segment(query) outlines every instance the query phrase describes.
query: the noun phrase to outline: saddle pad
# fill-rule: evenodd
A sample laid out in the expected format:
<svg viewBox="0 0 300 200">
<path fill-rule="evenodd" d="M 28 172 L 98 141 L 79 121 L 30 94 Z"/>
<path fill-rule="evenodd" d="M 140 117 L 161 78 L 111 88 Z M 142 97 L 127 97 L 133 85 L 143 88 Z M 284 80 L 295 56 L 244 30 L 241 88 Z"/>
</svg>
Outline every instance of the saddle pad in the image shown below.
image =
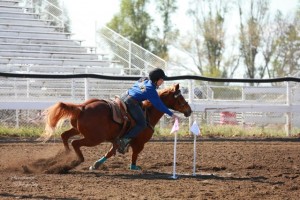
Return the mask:
<svg viewBox="0 0 300 200">
<path fill-rule="evenodd" d="M 114 101 L 113 100 L 109 101 L 109 102 L 111 106 L 113 118 L 114 121 L 120 124 L 123 124 L 124 122 L 124 118 L 121 112 L 119 105 L 116 105 L 118 104 Z"/>
</svg>

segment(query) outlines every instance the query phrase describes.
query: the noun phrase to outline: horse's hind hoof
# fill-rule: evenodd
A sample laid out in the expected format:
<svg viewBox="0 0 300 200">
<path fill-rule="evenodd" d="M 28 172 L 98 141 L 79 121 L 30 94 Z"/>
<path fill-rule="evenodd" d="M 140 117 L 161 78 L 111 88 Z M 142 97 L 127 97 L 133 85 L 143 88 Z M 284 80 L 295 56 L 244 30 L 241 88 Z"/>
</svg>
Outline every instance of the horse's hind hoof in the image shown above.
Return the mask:
<svg viewBox="0 0 300 200">
<path fill-rule="evenodd" d="M 89 169 L 89 171 L 93 171 L 97 169 L 93 166 L 90 166 Z"/>
</svg>

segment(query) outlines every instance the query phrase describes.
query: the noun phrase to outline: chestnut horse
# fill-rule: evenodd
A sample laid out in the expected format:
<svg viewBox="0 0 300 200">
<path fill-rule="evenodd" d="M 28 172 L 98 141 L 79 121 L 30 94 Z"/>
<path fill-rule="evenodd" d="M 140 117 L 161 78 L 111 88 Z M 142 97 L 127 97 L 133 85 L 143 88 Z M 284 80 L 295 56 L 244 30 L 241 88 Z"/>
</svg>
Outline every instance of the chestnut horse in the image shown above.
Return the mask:
<svg viewBox="0 0 300 200">
<path fill-rule="evenodd" d="M 112 116 L 111 108 L 104 100 L 98 99 L 91 99 L 81 104 L 64 103 L 59 102 L 46 110 L 46 124 L 45 133 L 49 139 L 52 135 L 57 125 L 65 119 L 69 119 L 72 126 L 70 129 L 62 133 L 61 136 L 66 151 L 70 151 L 68 143 L 68 139 L 76 135 L 80 135 L 84 136 L 80 139 L 73 140 L 71 143 L 78 158 L 75 165 L 77 166 L 82 162 L 84 162 L 84 157 L 80 149 L 81 146 L 93 147 L 105 141 L 113 143 L 112 147 L 105 156 L 105 160 L 109 158 L 116 153 L 117 145 L 116 141 L 122 129 L 123 126 L 113 121 Z M 138 169 L 136 163 L 138 155 L 144 148 L 144 144 L 150 140 L 154 132 L 153 128 L 164 114 L 156 109 L 147 101 L 143 101 L 143 107 L 148 110 L 146 111 L 150 127 L 143 130 L 136 138 L 131 141 L 130 145 L 132 149 L 132 169 Z M 191 109 L 179 90 L 179 83 L 158 92 L 161 99 L 167 107 L 174 110 L 183 113 L 187 118 L 192 113 Z M 104 162 L 99 162 L 96 167 L 97 167 Z"/>
</svg>

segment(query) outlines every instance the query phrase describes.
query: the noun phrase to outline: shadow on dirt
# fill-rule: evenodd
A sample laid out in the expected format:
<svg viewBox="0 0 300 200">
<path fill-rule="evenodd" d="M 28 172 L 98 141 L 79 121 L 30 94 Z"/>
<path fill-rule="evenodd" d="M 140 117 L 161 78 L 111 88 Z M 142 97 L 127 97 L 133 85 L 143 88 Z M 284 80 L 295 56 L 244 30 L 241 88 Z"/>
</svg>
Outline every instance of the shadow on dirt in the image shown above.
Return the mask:
<svg viewBox="0 0 300 200">
<path fill-rule="evenodd" d="M 56 198 L 57 197 L 53 198 L 53 197 L 42 196 L 36 195 L 38 196 L 32 195 L 21 195 L 6 193 L 0 193 L 0 198 L 3 197 L 1 198 L 6 198 L 23 199 L 41 199 L 45 200 L 49 199 L 62 200 L 79 200 L 79 198 L 69 198 L 71 197 L 65 198 L 58 198 L 60 197 Z"/>
<path fill-rule="evenodd" d="M 300 142 L 300 137 L 297 136 L 293 137 L 220 137 L 216 136 L 216 137 L 211 136 L 209 137 L 197 137 L 197 142 L 202 142 L 200 141 L 209 142 L 243 142 L 247 141 L 252 142 Z M 0 136 L 0 143 L 29 143 L 27 142 L 34 143 L 42 143 L 36 139 L 38 138 L 32 137 L 25 138 L 19 137 Z M 172 136 L 168 137 L 156 138 L 152 138 L 149 142 L 171 142 L 174 140 Z M 195 139 L 191 136 L 184 136 L 186 137 L 178 138 L 178 142 L 193 142 L 194 140 Z M 61 139 L 59 138 L 57 139 L 47 141 L 47 143 L 62 143 Z"/>
<path fill-rule="evenodd" d="M 273 185 L 281 185 L 285 183 L 283 182 L 270 182 L 267 178 L 263 176 L 251 177 L 241 177 L 229 176 L 225 174 L 224 176 L 220 174 L 196 174 L 195 176 L 191 174 L 177 174 L 175 179 L 172 174 L 173 173 L 150 172 L 149 171 L 145 172 L 139 172 L 128 174 L 122 173 L 114 174 L 110 174 L 98 172 L 90 172 L 88 173 L 92 174 L 97 177 L 107 177 L 112 178 L 112 177 L 116 178 L 134 180 L 167 180 L 188 179 L 197 179 L 200 181 L 218 180 L 221 181 L 246 181 L 262 183 L 267 183 Z M 76 174 L 85 174 L 85 172 L 76 172 Z"/>
</svg>

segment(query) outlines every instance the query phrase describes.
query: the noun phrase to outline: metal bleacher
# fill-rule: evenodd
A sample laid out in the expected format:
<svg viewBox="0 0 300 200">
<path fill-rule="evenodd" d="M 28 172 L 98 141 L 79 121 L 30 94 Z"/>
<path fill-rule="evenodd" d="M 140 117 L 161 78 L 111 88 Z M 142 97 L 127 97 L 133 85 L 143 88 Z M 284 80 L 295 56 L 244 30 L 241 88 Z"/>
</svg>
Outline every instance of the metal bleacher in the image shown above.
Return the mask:
<svg viewBox="0 0 300 200">
<path fill-rule="evenodd" d="M 96 67 L 102 67 L 104 73 L 106 68 L 112 68 L 116 62 L 108 59 L 103 59 L 103 54 L 97 54 L 95 51 L 95 47 L 86 47 L 82 46 L 82 40 L 73 40 L 69 38 L 72 33 L 58 32 L 59 27 L 51 25 L 52 20 L 48 20 L 40 19 L 39 14 L 33 12 L 33 8 L 19 6 L 20 1 L 16 0 L 0 0 L 0 65 L 17 65 L 21 66 L 26 65 L 34 65 L 36 70 L 39 66 L 42 68 L 47 66 L 50 73 L 52 64 L 55 69 L 55 66 L 71 66 L 75 67 L 79 66 Z"/>
<path fill-rule="evenodd" d="M 0 0 L 0 72 L 13 73 L 55 74 L 63 74 L 94 73 L 106 75 L 122 75 L 122 70 L 117 61 L 110 58 L 105 52 L 97 53 L 95 46 L 82 46 L 84 40 L 76 39 L 71 39 L 72 33 L 68 33 L 61 31 L 62 27 L 54 24 L 52 20 L 42 18 L 39 13 L 34 12 L 32 7 L 22 4 L 25 1 L 17 0 Z M 86 79 L 40 79 L 12 78 L 0 77 L 0 109 L 42 109 L 58 101 L 82 101 L 89 97 L 108 98 L 116 94 L 120 94 L 129 83 L 120 83 L 120 81 L 113 81 L 109 82 L 105 81 Z"/>
</svg>

